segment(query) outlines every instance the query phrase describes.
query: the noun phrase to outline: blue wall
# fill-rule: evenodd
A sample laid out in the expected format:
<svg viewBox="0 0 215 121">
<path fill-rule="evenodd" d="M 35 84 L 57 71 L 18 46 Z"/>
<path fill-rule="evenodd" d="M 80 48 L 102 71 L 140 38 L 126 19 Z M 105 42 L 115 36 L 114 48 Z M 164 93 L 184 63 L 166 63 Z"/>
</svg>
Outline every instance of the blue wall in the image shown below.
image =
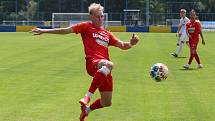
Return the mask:
<svg viewBox="0 0 215 121">
<path fill-rule="evenodd" d="M 145 26 L 143 27 L 125 27 L 126 30 L 124 31 L 129 32 L 150 32 L 149 29 L 149 27 Z M 0 32 L 16 32 L 16 26 L 0 26 Z M 39 28 L 47 29 L 51 29 L 53 27 L 49 26 L 36 26 Z M 178 28 L 179 27 L 171 27 L 171 30 L 170 31 L 174 33 L 176 33 Z"/>
<path fill-rule="evenodd" d="M 149 27 L 145 27 L 147 26 L 143 27 L 127 27 L 127 30 L 125 31 L 130 32 L 149 32 Z"/>
<path fill-rule="evenodd" d="M 176 33 L 178 29 L 178 27 L 171 27 L 171 32 Z"/>
<path fill-rule="evenodd" d="M 16 26 L 0 26 L 0 32 L 16 32 Z"/>
</svg>

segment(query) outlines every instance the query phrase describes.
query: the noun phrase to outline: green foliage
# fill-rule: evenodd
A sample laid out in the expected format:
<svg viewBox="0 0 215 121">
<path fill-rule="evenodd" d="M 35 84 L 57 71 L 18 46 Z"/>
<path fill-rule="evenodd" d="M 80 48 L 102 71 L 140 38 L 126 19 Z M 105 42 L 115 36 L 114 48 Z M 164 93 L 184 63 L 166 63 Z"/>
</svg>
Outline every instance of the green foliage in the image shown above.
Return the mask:
<svg viewBox="0 0 215 121">
<path fill-rule="evenodd" d="M 150 6 L 151 12 L 156 13 L 165 13 L 167 8 L 166 3 L 160 3 L 159 1 L 155 0 L 150 0 Z"/>
<path fill-rule="evenodd" d="M 30 0 L 29 3 L 28 7 L 27 8 L 27 12 L 29 16 L 28 15 L 28 20 L 33 20 L 34 17 L 36 13 L 37 7 L 37 2 L 33 1 L 35 0 Z"/>
<path fill-rule="evenodd" d="M 30 6 L 34 8 L 34 10 L 37 10 L 33 7 L 37 4 L 39 4 L 39 12 L 87 12 L 87 8 L 92 2 L 100 3 L 105 6 L 106 11 L 111 12 L 122 12 L 124 8 L 125 9 L 135 9 L 139 9 L 143 11 L 145 11 L 146 3 L 147 0 L 98 0 L 17 0 L 17 6 L 16 5 L 16 1 L 1 0 L 0 3 L 1 7 L 0 7 L 3 12 L 15 12 L 15 8 L 17 7 L 19 12 L 21 10 L 30 12 L 27 9 L 29 8 L 29 4 L 31 4 Z M 168 8 L 172 6 L 174 7 L 172 8 L 175 12 L 182 7 L 188 9 L 194 7 L 200 11 L 203 12 L 210 12 L 215 11 L 215 1 L 213 0 L 195 1 L 193 0 L 188 2 L 186 1 L 181 1 L 181 3 L 177 0 L 173 1 L 167 0 L 150 0 L 150 11 L 155 12 L 167 12 Z M 172 2 L 169 5 L 168 2 Z M 127 1 L 127 6 L 126 5 L 126 1 Z"/>
<path fill-rule="evenodd" d="M 111 17 L 110 17 L 112 21 L 118 20 L 122 20 L 123 19 L 123 15 L 119 16 L 123 11 L 125 9 L 137 9 L 142 11 L 144 17 L 144 15 L 147 7 L 146 6 L 147 0 L 1 0 L 0 3 L 0 12 L 2 12 L 0 19 L 9 20 L 51 20 L 51 17 L 53 12 L 58 13 L 84 13 L 88 12 L 88 6 L 92 3 L 94 2 L 99 3 L 105 7 L 105 12 L 110 13 Z M 149 0 L 150 2 L 149 6 L 150 12 L 151 13 L 178 13 L 178 11 L 182 8 L 188 9 L 186 10 L 189 11 L 192 9 L 196 9 L 198 13 L 199 12 L 204 13 L 209 13 L 215 11 L 215 1 L 213 0 L 197 0 L 199 1 L 193 0 L 188 0 L 190 1 L 182 0 L 173 0 L 175 1 L 167 0 Z M 201 19 L 203 18 L 209 20 L 207 21 L 214 20 L 214 16 L 209 16 L 200 18 Z M 116 14 L 111 14 L 111 13 L 115 13 Z"/>
</svg>

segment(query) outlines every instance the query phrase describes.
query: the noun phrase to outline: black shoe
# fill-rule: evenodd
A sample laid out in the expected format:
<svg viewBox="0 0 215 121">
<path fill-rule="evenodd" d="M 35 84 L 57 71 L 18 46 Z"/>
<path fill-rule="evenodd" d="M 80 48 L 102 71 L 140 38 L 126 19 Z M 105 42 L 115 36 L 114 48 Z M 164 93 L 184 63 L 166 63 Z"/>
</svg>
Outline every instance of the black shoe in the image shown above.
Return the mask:
<svg viewBox="0 0 215 121">
<path fill-rule="evenodd" d="M 177 57 L 179 56 L 175 53 L 170 54 L 175 57 Z"/>
</svg>

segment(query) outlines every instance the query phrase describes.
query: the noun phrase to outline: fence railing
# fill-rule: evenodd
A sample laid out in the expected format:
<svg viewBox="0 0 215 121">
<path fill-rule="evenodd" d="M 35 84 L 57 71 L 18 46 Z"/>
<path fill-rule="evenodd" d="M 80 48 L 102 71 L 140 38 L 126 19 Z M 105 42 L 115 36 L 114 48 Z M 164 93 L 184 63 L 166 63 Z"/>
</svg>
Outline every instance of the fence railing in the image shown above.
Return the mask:
<svg viewBox="0 0 215 121">
<path fill-rule="evenodd" d="M 0 25 L 6 24 L 19 25 L 47 25 L 46 21 L 51 21 L 52 19 L 52 13 L 48 12 L 41 12 L 33 16 L 29 16 L 28 13 L 24 12 L 23 13 L 22 15 L 18 15 L 14 12 L 0 12 Z M 179 21 L 179 13 L 150 13 L 149 16 L 149 25 L 164 25 L 177 26 L 177 25 Z M 140 12 L 138 15 L 138 19 L 132 20 L 132 18 L 130 19 L 126 19 L 125 21 L 125 14 L 122 12 L 116 12 L 112 13 L 108 13 L 108 21 L 122 21 L 120 22 L 122 25 L 139 26 L 145 26 L 146 24 L 146 13 Z M 198 14 L 200 21 L 211 21 L 214 26 L 213 20 L 214 22 L 215 20 L 215 13 L 200 13 Z M 187 16 L 189 17 L 189 13 Z"/>
</svg>

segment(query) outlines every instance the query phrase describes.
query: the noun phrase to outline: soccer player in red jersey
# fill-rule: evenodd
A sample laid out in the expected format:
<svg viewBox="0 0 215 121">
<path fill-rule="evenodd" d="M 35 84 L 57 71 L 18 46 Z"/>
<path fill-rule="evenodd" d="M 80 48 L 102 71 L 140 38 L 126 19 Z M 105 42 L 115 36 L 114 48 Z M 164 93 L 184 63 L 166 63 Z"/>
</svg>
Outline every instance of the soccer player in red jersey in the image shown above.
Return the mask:
<svg viewBox="0 0 215 121">
<path fill-rule="evenodd" d="M 199 40 L 199 33 L 200 35 L 202 40 L 202 44 L 205 45 L 205 42 L 204 37 L 202 32 L 201 23 L 197 20 L 196 19 L 196 12 L 195 10 L 191 10 L 190 15 L 190 20 L 186 25 L 187 34 L 189 38 L 190 52 L 190 56 L 189 60 L 187 64 L 183 66 L 185 69 L 189 69 L 190 65 L 192 62 L 193 58 L 195 58 L 195 60 L 196 60 L 198 64 L 197 68 L 203 68 L 203 66 L 200 62 L 200 59 L 197 53 L 197 48 Z"/>
<path fill-rule="evenodd" d="M 111 72 L 114 66 L 113 62 L 111 62 L 109 57 L 108 46 L 114 46 L 119 48 L 125 50 L 129 49 L 136 45 L 139 40 L 138 36 L 134 34 L 133 35 L 130 40 L 130 42 L 126 42 L 122 41 L 113 35 L 113 34 L 106 30 L 102 27 L 104 22 L 104 12 L 103 14 L 104 8 L 99 4 L 93 3 L 88 7 L 89 11 L 89 16 L 91 20 L 92 21 L 86 22 L 82 22 L 78 24 L 65 28 L 46 29 L 42 29 L 38 28 L 31 30 L 36 34 L 50 33 L 55 34 L 63 34 L 74 33 L 78 34 L 80 33 L 82 38 L 86 57 L 85 56 L 86 62 L 86 68 L 89 75 L 93 77 L 92 81 L 87 93 L 86 94 L 79 102 L 81 104 L 81 108 L 80 121 L 84 121 L 90 112 L 96 109 L 99 109 L 104 107 L 111 106 L 112 95 L 113 87 L 113 81 Z M 96 89 L 98 89 L 101 97 L 96 100 L 90 105 L 89 104 L 90 101 Z"/>
</svg>

